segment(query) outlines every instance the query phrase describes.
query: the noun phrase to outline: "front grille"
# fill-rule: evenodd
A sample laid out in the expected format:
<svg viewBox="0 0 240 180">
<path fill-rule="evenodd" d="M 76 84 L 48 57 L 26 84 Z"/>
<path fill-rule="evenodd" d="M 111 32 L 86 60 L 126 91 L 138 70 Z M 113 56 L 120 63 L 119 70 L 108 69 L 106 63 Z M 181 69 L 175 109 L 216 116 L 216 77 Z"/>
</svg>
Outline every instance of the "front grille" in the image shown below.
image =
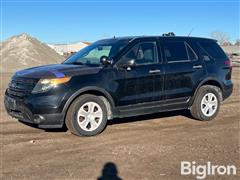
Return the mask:
<svg viewBox="0 0 240 180">
<path fill-rule="evenodd" d="M 30 94 L 37 82 L 38 81 L 34 79 L 24 78 L 14 77 L 16 78 L 13 78 L 9 84 L 9 86 L 7 90 L 7 93 L 11 96 L 19 98 L 23 98 L 29 94 Z"/>
</svg>

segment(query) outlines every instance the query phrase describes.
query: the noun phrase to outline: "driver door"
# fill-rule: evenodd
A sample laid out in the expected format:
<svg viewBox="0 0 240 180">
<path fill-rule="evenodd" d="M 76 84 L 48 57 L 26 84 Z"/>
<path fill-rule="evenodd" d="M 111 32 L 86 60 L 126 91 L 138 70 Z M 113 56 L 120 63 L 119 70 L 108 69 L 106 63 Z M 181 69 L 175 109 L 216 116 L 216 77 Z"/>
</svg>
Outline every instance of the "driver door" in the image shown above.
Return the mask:
<svg viewBox="0 0 240 180">
<path fill-rule="evenodd" d="M 127 52 L 122 57 L 117 64 L 117 77 L 120 77 L 115 81 L 118 81 L 118 90 L 117 105 L 120 106 L 128 105 L 132 105 L 140 103 L 146 103 L 154 101 L 156 96 L 158 95 L 154 87 L 156 75 L 160 73 L 160 70 L 156 68 L 158 68 L 158 53 L 157 42 L 154 38 L 154 40 L 147 40 L 141 41 L 137 43 Z M 136 63 L 131 66 L 127 66 L 129 61 L 133 61 Z"/>
</svg>

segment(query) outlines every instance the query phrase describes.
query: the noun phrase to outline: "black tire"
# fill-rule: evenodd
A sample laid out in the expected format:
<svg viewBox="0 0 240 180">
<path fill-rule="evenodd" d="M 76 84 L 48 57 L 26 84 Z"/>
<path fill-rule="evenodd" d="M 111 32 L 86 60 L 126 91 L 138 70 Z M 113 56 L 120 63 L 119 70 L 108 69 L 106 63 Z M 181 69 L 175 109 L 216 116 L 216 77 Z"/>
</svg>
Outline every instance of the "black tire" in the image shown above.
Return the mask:
<svg viewBox="0 0 240 180">
<path fill-rule="evenodd" d="M 100 133 L 105 129 L 107 122 L 107 109 L 104 102 L 100 97 L 94 95 L 88 94 L 84 94 L 86 95 L 83 95 L 74 100 L 74 101 L 69 108 L 66 115 L 65 123 L 68 129 L 69 130 L 70 130 L 72 134 L 74 134 L 78 136 L 92 136 L 96 135 Z M 88 103 L 89 102 L 93 102 L 99 105 L 102 111 L 102 120 L 98 127 L 95 130 L 91 131 L 87 131 L 80 127 L 79 123 L 78 125 L 78 121 L 77 114 L 79 109 L 86 103 Z"/>
<path fill-rule="evenodd" d="M 213 119 L 217 116 L 220 107 L 222 94 L 220 88 L 219 88 L 215 86 L 209 85 L 205 85 L 201 87 L 200 87 L 196 95 L 191 108 L 190 109 L 191 115 L 196 119 L 203 121 L 209 121 Z M 211 93 L 215 95 L 217 102 L 217 106 L 215 112 L 210 116 L 206 116 L 203 112 L 202 108 L 201 107 L 201 102 L 203 98 L 204 98 L 206 94 Z"/>
</svg>

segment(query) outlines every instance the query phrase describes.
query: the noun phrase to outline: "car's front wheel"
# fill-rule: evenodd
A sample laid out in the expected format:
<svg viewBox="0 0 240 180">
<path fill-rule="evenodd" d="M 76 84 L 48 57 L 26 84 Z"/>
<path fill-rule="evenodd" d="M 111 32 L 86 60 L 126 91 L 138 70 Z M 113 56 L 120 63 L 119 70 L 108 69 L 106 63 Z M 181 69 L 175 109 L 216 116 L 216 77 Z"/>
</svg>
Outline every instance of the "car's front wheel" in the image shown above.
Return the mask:
<svg viewBox="0 0 240 180">
<path fill-rule="evenodd" d="M 193 117 L 200 120 L 206 121 L 211 120 L 217 116 L 220 107 L 221 97 L 221 91 L 218 87 L 210 85 L 205 85 L 201 87 L 200 87 L 197 93 L 192 106 L 190 110 Z"/>
<path fill-rule="evenodd" d="M 87 94 L 79 97 L 72 103 L 67 113 L 66 118 L 66 125 L 69 130 L 74 134 L 80 136 L 91 136 L 96 135 L 102 132 L 104 129 L 107 123 L 107 109 L 104 102 L 103 101 L 100 97 L 93 95 Z"/>
</svg>

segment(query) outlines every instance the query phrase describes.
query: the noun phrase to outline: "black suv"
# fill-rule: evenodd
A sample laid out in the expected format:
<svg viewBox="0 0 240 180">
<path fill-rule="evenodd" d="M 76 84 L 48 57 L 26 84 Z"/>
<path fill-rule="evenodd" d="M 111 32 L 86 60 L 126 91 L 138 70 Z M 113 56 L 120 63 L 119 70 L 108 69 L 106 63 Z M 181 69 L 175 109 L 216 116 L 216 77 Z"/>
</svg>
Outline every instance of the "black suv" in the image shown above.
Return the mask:
<svg viewBox="0 0 240 180">
<path fill-rule="evenodd" d="M 185 109 L 189 109 L 193 117 L 197 119 L 207 121 L 213 119 L 218 113 L 221 101 L 222 101 L 231 95 L 233 87 L 231 79 L 231 66 L 230 61 L 215 40 L 203 38 L 191 37 L 173 37 L 156 36 L 152 37 L 125 37 L 100 40 L 88 46 L 66 60 L 62 64 L 42 66 L 31 68 L 17 72 L 13 76 L 5 95 L 5 106 L 8 113 L 23 122 L 31 123 L 36 125 L 40 128 L 60 128 L 65 124 L 72 133 L 77 135 L 90 136 L 95 135 L 104 130 L 108 120 L 118 117 L 126 117 L 166 111 Z"/>
</svg>

